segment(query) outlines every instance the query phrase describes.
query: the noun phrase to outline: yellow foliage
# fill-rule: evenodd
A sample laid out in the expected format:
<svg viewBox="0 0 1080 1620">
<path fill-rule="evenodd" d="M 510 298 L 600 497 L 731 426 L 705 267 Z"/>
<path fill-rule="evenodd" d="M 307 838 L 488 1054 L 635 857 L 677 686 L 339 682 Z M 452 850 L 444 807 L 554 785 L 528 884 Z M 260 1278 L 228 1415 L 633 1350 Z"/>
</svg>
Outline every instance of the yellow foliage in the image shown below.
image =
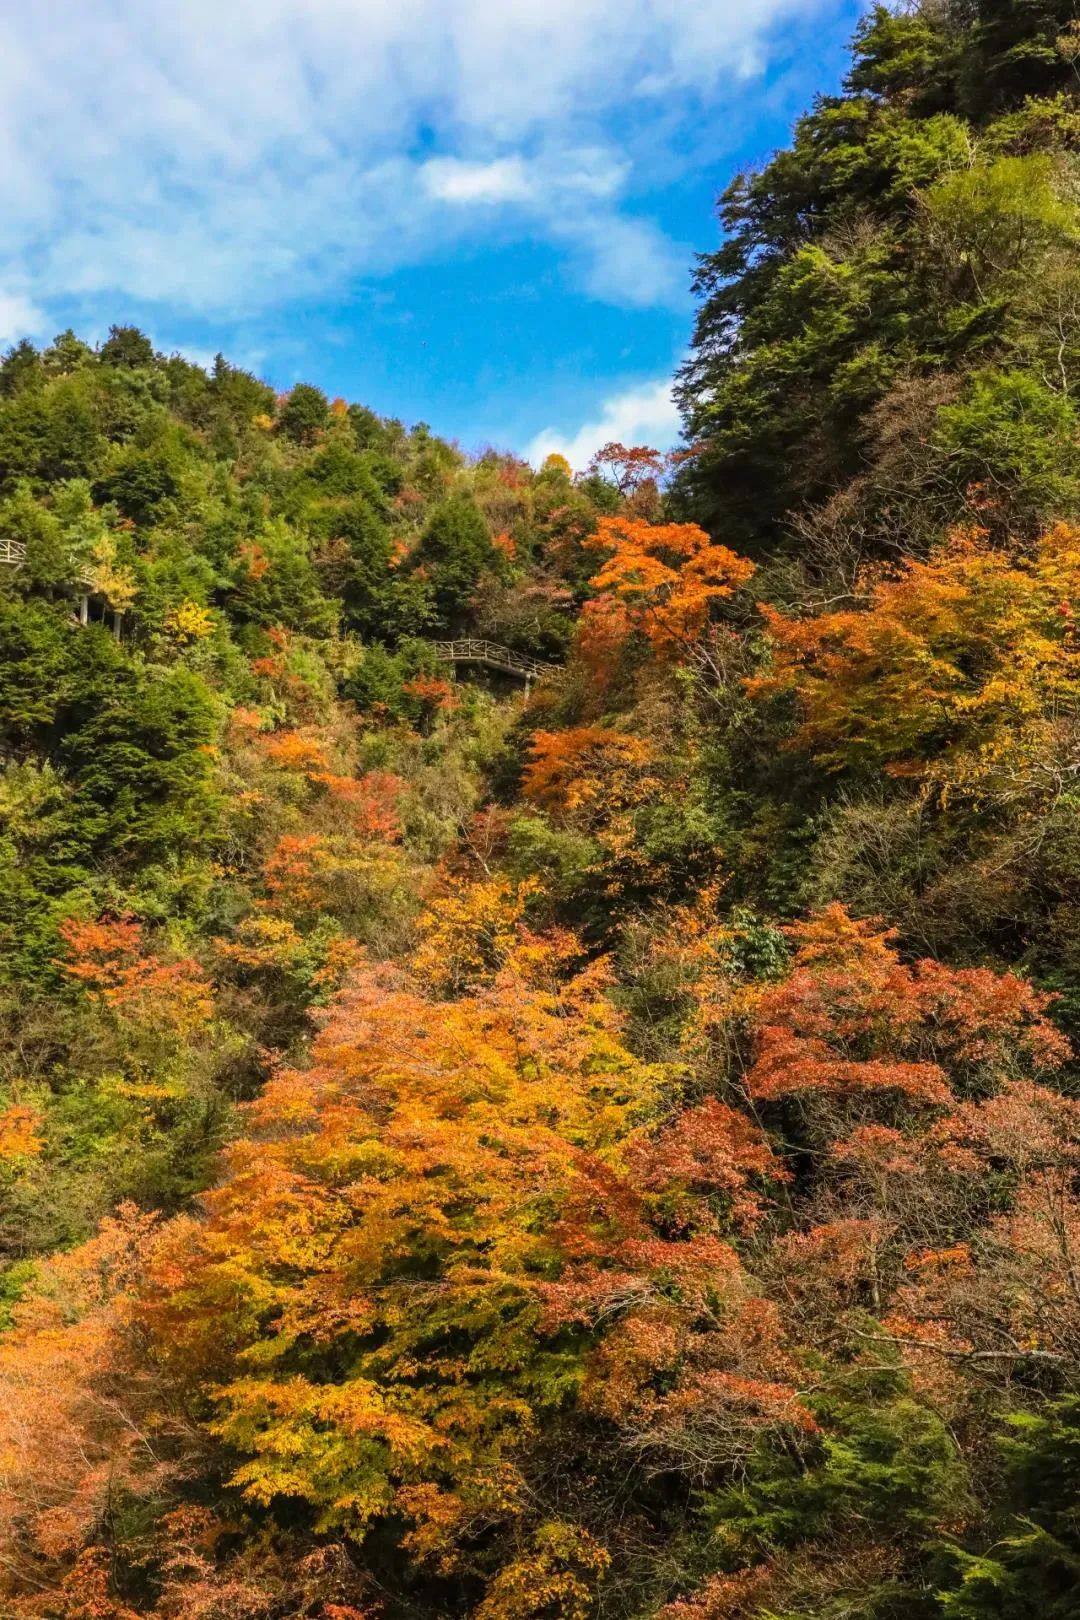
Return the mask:
<svg viewBox="0 0 1080 1620">
<path fill-rule="evenodd" d="M 454 994 L 489 981 L 507 961 L 520 938 L 522 921 L 529 898 L 541 887 L 534 878 L 517 885 L 502 877 L 451 887 L 445 893 L 430 901 L 420 922 L 420 942 L 412 957 L 412 968 L 422 981 Z"/>
<path fill-rule="evenodd" d="M 89 565 L 86 570 L 86 581 L 92 591 L 104 597 L 112 609 L 117 612 L 124 612 L 131 606 L 138 593 L 133 574 L 117 562 L 115 542 L 110 535 L 104 534 L 98 539 L 91 549 Z"/>
<path fill-rule="evenodd" d="M 190 600 L 185 600 L 166 617 L 165 628 L 172 640 L 182 647 L 204 639 L 211 635 L 214 629 L 214 616 L 210 610 Z"/>
<path fill-rule="evenodd" d="M 610 1554 L 583 1529 L 559 1520 L 541 1525 L 532 1538 L 527 1552 L 500 1570 L 476 1612 L 477 1620 L 545 1620 L 556 1615 L 559 1620 L 585 1620 L 594 1610 L 595 1585 L 611 1564 Z"/>
<path fill-rule="evenodd" d="M 994 797 L 1019 797 L 1039 791 L 1061 791 L 1075 755 L 1080 677 L 1073 603 L 1080 597 L 1080 530 L 1060 523 L 1043 536 L 1030 556 L 1015 557 L 990 548 L 980 533 L 958 532 L 928 560 L 910 559 L 891 572 L 866 575 L 858 607 L 799 620 L 762 606 L 774 657 L 771 671 L 748 684 L 756 696 L 794 695 L 800 720 L 791 742 L 833 769 L 863 766 L 918 780 L 928 787 Z"/>
</svg>

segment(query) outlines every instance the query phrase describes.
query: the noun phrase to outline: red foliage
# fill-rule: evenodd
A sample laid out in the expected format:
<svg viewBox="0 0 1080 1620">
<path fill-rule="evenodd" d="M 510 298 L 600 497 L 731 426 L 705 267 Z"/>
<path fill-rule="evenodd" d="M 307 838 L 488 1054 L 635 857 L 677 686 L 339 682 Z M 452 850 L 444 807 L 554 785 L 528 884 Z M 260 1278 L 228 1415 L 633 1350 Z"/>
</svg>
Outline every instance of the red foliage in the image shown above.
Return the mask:
<svg viewBox="0 0 1080 1620">
<path fill-rule="evenodd" d="M 891 947 L 892 934 L 852 918 L 837 904 L 790 931 L 798 947 L 789 978 L 762 993 L 756 1008 L 755 1060 L 746 1081 L 752 1095 L 762 1101 L 817 1092 L 839 1097 L 876 1094 L 922 1105 L 946 1106 L 965 1084 L 984 1090 L 997 1088 L 1016 1074 L 1050 1071 L 1068 1056 L 1068 1043 L 1045 1017 L 1051 999 L 1013 975 L 996 975 L 985 969 L 953 969 L 930 960 L 906 966 Z"/>
<path fill-rule="evenodd" d="M 211 1017 L 213 1010 L 212 989 L 199 965 L 188 957 L 167 961 L 147 950 L 141 925 L 128 917 L 87 922 L 72 917 L 64 921 L 59 931 L 68 953 L 59 963 L 68 977 L 83 984 L 107 1006 L 124 1018 L 168 1027 L 187 1033 Z"/>
</svg>

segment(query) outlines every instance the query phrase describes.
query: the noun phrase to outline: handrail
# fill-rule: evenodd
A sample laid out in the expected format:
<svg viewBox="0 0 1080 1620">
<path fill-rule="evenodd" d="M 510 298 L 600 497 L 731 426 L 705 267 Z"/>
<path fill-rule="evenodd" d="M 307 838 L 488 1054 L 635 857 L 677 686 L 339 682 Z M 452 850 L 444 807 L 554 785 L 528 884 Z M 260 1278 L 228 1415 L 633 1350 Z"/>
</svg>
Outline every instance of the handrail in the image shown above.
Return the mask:
<svg viewBox="0 0 1080 1620">
<path fill-rule="evenodd" d="M 437 641 L 433 643 L 434 656 L 446 662 L 481 664 L 530 682 L 555 672 L 559 666 L 517 652 L 503 645 L 477 638 Z M 0 537 L 0 563 L 18 567 L 25 561 L 26 549 L 24 544 L 13 539 Z M 92 591 L 95 582 L 88 570 L 81 568 L 76 576 L 77 583 Z"/>
<path fill-rule="evenodd" d="M 446 662 L 483 665 L 518 677 L 528 682 L 554 672 L 558 666 L 519 653 L 502 645 L 485 640 L 471 638 L 453 641 L 435 641 L 432 646 L 436 657 Z"/>
<path fill-rule="evenodd" d="M 0 565 L 19 567 L 26 561 L 26 544 L 10 538 L 0 537 Z M 96 580 L 92 571 L 85 565 L 79 565 L 76 572 L 70 576 L 70 583 L 76 583 L 93 591 L 96 585 Z"/>
</svg>

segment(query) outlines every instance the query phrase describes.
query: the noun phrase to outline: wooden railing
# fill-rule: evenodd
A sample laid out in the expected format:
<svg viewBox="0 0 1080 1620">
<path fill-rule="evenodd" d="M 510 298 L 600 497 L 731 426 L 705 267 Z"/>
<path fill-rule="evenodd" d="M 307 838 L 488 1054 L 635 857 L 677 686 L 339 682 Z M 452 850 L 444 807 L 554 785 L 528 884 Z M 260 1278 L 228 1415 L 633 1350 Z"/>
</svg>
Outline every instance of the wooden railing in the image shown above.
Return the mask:
<svg viewBox="0 0 1080 1620">
<path fill-rule="evenodd" d="M 0 565 L 19 567 L 25 562 L 26 548 L 23 543 L 9 538 L 0 538 Z M 70 582 L 79 584 L 92 591 L 96 584 L 95 574 L 84 564 L 78 564 L 76 571 L 70 577 Z"/>
<path fill-rule="evenodd" d="M 479 639 L 465 639 L 453 641 L 436 641 L 433 645 L 436 656 L 447 663 L 482 665 L 529 682 L 555 671 L 559 666 L 518 653 L 502 645 Z"/>
<path fill-rule="evenodd" d="M 433 647 L 436 657 L 445 662 L 480 665 L 505 673 L 529 683 L 555 671 L 559 666 L 524 655 L 502 645 L 481 639 L 435 641 Z M 10 538 L 0 538 L 0 565 L 20 566 L 25 560 L 25 545 Z M 94 579 L 81 567 L 75 579 L 82 587 L 93 590 Z M 79 614 L 81 621 L 86 622 L 85 597 Z"/>
</svg>

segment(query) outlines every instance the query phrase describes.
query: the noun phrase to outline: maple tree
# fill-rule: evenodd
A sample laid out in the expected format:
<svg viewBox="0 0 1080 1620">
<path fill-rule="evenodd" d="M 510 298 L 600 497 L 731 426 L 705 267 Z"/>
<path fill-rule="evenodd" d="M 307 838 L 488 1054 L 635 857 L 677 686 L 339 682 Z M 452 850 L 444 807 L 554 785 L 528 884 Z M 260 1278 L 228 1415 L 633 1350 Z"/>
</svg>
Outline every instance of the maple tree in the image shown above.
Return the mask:
<svg viewBox="0 0 1080 1620">
<path fill-rule="evenodd" d="M 606 809 L 612 808 L 615 795 L 613 776 L 627 776 L 651 762 L 652 750 L 647 740 L 633 733 L 594 726 L 535 732 L 529 744 L 530 758 L 522 782 L 523 794 L 541 806 L 577 812 L 599 803 Z"/>
<path fill-rule="evenodd" d="M 35 1613 L 35 1594 L 69 1571 L 69 1588 L 93 1586 L 94 1552 L 83 1558 L 114 1492 L 146 1482 L 156 1469 L 149 1438 L 153 1425 L 152 1379 L 126 1353 L 125 1305 L 156 1223 L 129 1206 L 104 1223 L 98 1236 L 71 1253 L 47 1261 L 35 1291 L 0 1344 L 0 1517 L 6 1554 L 0 1589 L 26 1597 L 11 1613 Z"/>
<path fill-rule="evenodd" d="M 792 692 L 800 718 L 790 746 L 809 750 L 830 768 L 873 766 L 947 788 L 1009 796 L 1058 791 L 1069 778 L 1078 700 L 1076 636 L 1072 604 L 1080 587 L 1080 533 L 1063 523 L 1045 532 L 1031 556 L 1015 556 L 990 548 L 979 534 L 958 532 L 927 560 L 910 559 L 888 573 L 875 568 L 863 579 L 859 606 L 797 619 L 766 606 L 762 608 L 772 648 L 773 668 L 749 683 L 759 697 Z"/>
<path fill-rule="evenodd" d="M 218 1386 L 216 1429 L 243 1456 L 237 1479 L 256 1501 L 292 1494 L 311 1500 L 324 1522 L 360 1526 L 374 1515 L 402 1512 L 426 1534 L 445 1538 L 454 1519 L 515 1510 L 513 1452 L 545 1406 L 558 1406 L 573 1381 L 573 1358 L 537 1338 L 538 1279 L 529 1277 L 549 1245 L 533 1224 L 538 1203 L 558 1202 L 580 1153 L 614 1148 L 655 1106 L 661 1077 L 648 1074 L 621 1047 L 595 971 L 555 991 L 538 989 L 508 966 L 489 991 L 474 999 L 434 1006 L 400 975 L 372 968 L 345 994 L 314 1043 L 311 1070 L 281 1072 L 249 1112 L 255 1136 L 230 1148 L 224 1185 L 207 1196 L 207 1221 L 182 1225 L 158 1262 L 143 1315 L 168 1365 Z M 319 1370 L 335 1366 L 335 1343 L 351 1369 L 345 1378 Z M 222 1289 L 232 1301 L 223 1333 Z"/>
<path fill-rule="evenodd" d="M 190 1034 L 209 1019 L 213 1010 L 212 990 L 199 966 L 191 958 L 164 959 L 146 948 L 142 926 L 130 917 L 87 922 L 72 918 L 61 925 L 60 934 L 67 953 L 61 964 L 67 977 L 81 984 L 119 1017 L 141 1024 L 163 1026 L 178 1035 Z"/>
<path fill-rule="evenodd" d="M 752 577 L 755 565 L 714 541 L 698 525 L 683 523 L 651 523 L 639 518 L 620 515 L 600 517 L 595 533 L 586 542 L 589 548 L 611 552 L 589 583 L 596 596 L 584 605 L 581 635 L 583 654 L 597 662 L 634 631 L 642 632 L 656 656 L 668 660 L 683 658 L 705 629 L 712 604 L 728 597 Z"/>
</svg>

